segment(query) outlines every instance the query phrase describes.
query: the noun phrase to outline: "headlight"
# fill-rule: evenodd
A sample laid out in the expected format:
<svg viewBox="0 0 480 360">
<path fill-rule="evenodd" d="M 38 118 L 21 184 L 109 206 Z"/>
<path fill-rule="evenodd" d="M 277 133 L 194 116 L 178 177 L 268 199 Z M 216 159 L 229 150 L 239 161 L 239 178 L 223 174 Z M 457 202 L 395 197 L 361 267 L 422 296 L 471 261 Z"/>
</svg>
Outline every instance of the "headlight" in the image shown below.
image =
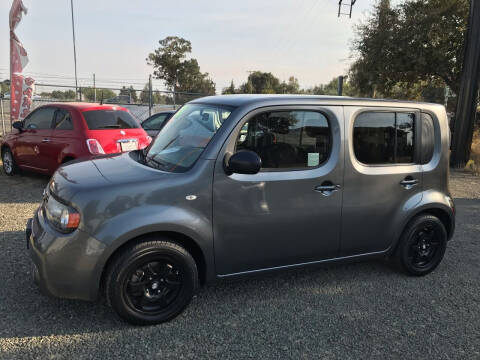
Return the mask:
<svg viewBox="0 0 480 360">
<path fill-rule="evenodd" d="M 49 222 L 58 230 L 65 233 L 71 232 L 78 228 L 80 221 L 80 214 L 75 210 L 70 207 L 59 202 L 51 195 L 46 199 L 44 207 L 46 216 Z"/>
</svg>

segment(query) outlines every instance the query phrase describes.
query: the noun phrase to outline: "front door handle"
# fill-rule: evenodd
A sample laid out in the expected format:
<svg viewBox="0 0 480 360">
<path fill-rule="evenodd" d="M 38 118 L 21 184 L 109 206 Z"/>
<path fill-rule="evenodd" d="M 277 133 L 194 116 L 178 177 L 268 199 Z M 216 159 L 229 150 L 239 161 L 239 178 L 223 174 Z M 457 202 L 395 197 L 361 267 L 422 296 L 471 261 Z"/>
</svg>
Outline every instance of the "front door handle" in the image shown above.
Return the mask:
<svg viewBox="0 0 480 360">
<path fill-rule="evenodd" d="M 51 141 L 50 139 L 46 138 L 45 137 L 42 141 L 42 143 L 47 143 Z"/>
<path fill-rule="evenodd" d="M 405 179 L 400 182 L 400 185 L 404 187 L 404 188 L 408 190 L 409 189 L 413 188 L 414 186 L 418 185 L 419 181 L 410 176 L 407 176 Z"/>
<path fill-rule="evenodd" d="M 334 184 L 330 181 L 326 181 L 319 185 L 317 186 L 313 189 L 317 192 L 321 192 L 320 193 L 325 196 L 329 196 L 333 193 L 339 190 L 341 187 L 340 185 L 336 185 Z"/>
</svg>

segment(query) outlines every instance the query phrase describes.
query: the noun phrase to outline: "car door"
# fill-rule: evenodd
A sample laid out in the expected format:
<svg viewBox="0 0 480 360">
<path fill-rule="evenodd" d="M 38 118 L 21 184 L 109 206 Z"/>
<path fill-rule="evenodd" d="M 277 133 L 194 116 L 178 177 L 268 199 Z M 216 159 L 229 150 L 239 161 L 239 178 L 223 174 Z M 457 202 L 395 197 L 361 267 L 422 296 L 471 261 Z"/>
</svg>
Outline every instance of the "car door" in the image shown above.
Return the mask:
<svg viewBox="0 0 480 360">
<path fill-rule="evenodd" d="M 389 248 L 394 240 L 399 237 L 402 230 L 400 225 L 404 220 L 406 211 L 415 207 L 422 197 L 422 167 L 418 161 L 419 122 L 420 114 L 417 109 L 389 108 L 375 108 L 345 107 L 345 131 L 347 135 L 342 224 L 341 256 L 347 256 L 384 251 Z"/>
<path fill-rule="evenodd" d="M 39 108 L 30 114 L 24 121 L 24 135 L 22 140 L 24 149 L 24 152 L 21 160 L 24 167 L 31 168 L 35 170 L 47 171 L 48 167 L 48 149 L 52 127 L 53 118 L 56 108 L 48 106 Z"/>
<path fill-rule="evenodd" d="M 168 120 L 171 115 L 170 113 L 160 113 L 158 114 L 152 115 L 151 117 L 146 120 L 141 124 L 142 128 L 146 131 L 148 135 L 152 137 L 152 138 L 158 135 L 158 133 L 163 126 L 166 120 Z"/>
<path fill-rule="evenodd" d="M 57 108 L 54 117 L 54 122 L 52 131 L 50 136 L 50 140 L 46 155 L 47 155 L 47 167 L 51 173 L 57 169 L 67 152 L 70 157 L 72 154 L 68 149 L 75 149 L 78 145 L 79 140 L 75 133 L 73 119 L 70 113 L 67 109 Z"/>
<path fill-rule="evenodd" d="M 250 113 L 238 124 L 220 153 L 215 166 L 213 190 L 213 222 L 216 271 L 220 276 L 319 261 L 335 257 L 339 250 L 342 190 L 343 178 L 342 107 L 311 107 L 299 106 L 264 108 Z M 254 150 L 262 160 L 262 170 L 256 175 L 227 174 L 224 169 L 224 156 L 239 150 Z"/>
</svg>

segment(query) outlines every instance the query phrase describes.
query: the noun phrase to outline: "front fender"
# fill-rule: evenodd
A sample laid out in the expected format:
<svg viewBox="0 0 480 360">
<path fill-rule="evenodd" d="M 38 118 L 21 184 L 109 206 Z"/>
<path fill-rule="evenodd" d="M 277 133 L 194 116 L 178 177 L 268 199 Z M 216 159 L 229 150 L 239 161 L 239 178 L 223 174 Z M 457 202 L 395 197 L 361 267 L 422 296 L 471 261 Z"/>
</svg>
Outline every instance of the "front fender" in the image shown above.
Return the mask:
<svg viewBox="0 0 480 360">
<path fill-rule="evenodd" d="M 136 238 L 149 234 L 159 232 L 171 232 L 183 235 L 188 237 L 196 243 L 203 253 L 206 264 L 206 276 L 207 280 L 214 278 L 213 269 L 213 238 L 212 227 L 209 219 L 193 209 L 187 209 L 171 206 L 153 206 L 147 206 L 135 207 L 114 217 L 110 218 L 99 227 L 92 235 L 96 239 L 106 245 L 105 250 L 99 258 L 96 267 L 94 274 L 95 278 L 94 284 L 99 284 L 105 265 L 114 252 L 129 241 Z"/>
</svg>

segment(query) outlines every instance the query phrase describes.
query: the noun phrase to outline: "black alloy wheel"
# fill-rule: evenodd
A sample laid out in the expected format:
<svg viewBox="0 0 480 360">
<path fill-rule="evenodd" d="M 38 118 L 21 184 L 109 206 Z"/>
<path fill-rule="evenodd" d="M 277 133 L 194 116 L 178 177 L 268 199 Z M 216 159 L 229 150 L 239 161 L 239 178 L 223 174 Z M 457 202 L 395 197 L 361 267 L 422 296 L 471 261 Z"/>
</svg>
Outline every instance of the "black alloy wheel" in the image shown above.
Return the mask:
<svg viewBox="0 0 480 360">
<path fill-rule="evenodd" d="M 428 274 L 436 268 L 442 260 L 445 254 L 448 236 L 444 225 L 437 217 L 430 215 L 420 215 L 412 220 L 406 228 L 400 241 L 396 254 L 397 260 L 402 268 L 410 275 L 421 276 Z"/>
<path fill-rule="evenodd" d="M 198 286 L 198 272 L 196 262 L 186 249 L 171 240 L 157 238 L 156 240 L 146 239 L 128 246 L 115 256 L 107 271 L 105 285 L 107 301 L 120 317 L 133 324 L 142 325 L 158 324 L 172 319 L 180 314 L 190 302 Z"/>
</svg>

